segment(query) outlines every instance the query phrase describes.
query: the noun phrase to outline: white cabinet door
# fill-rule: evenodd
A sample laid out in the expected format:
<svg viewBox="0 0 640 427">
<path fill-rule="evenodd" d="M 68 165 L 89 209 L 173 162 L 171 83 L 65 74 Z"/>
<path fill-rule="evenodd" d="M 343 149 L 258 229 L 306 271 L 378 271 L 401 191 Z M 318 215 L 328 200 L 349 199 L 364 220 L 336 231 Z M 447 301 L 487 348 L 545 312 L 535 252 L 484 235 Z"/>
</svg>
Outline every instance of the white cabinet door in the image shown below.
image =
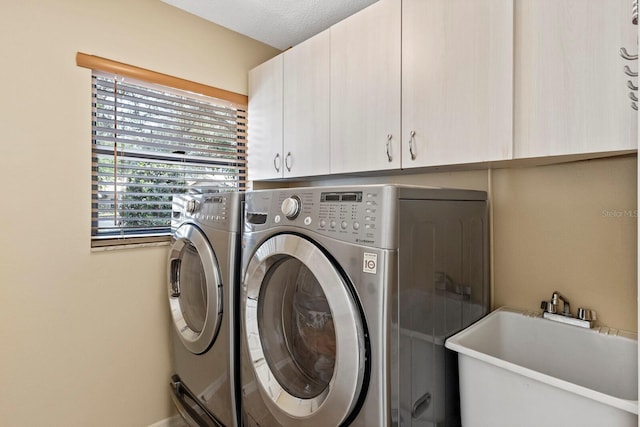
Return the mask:
<svg viewBox="0 0 640 427">
<path fill-rule="evenodd" d="M 626 46 L 632 54 L 636 54 L 636 27 L 630 24 L 631 0 L 516 0 L 515 27 L 515 97 L 514 124 L 515 157 L 520 158 L 637 149 L 637 121 L 635 112 L 630 106 L 628 79 L 637 85 L 637 79 L 624 75 L 623 67 L 628 64 L 632 70 L 638 71 L 637 61 L 628 62 L 619 56 L 619 49 Z"/>
<path fill-rule="evenodd" d="M 278 178 L 282 177 L 284 161 L 282 152 L 283 140 L 283 56 L 279 55 L 253 69 L 249 73 L 248 139 L 248 175 L 250 180 L 257 180 Z"/>
<path fill-rule="evenodd" d="M 447 165 L 508 159 L 512 158 L 513 0 L 402 0 L 402 168 L 440 165 Z"/>
<path fill-rule="evenodd" d="M 330 174 L 330 106 L 329 102 L 330 84 L 330 35 L 328 30 L 286 51 L 284 55 L 284 132 L 283 167 L 284 177 L 296 177 Z"/>
<path fill-rule="evenodd" d="M 396 169 L 400 167 L 400 25 L 401 2 L 397 0 L 379 0 L 379 1 L 331 27 L 331 173 L 339 173 Z"/>
</svg>

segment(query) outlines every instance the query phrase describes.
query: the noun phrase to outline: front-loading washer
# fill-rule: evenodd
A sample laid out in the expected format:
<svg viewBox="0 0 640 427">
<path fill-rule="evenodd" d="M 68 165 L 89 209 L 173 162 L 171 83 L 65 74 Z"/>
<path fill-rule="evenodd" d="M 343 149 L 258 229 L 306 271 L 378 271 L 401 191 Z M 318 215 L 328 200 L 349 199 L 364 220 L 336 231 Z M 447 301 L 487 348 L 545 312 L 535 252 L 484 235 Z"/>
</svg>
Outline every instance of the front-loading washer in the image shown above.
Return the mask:
<svg viewBox="0 0 640 427">
<path fill-rule="evenodd" d="M 208 192 L 207 188 L 199 188 L 195 193 L 174 196 L 172 206 L 172 230 L 173 240 L 168 259 L 168 295 L 172 321 L 171 333 L 174 371 L 170 382 L 172 399 L 183 418 L 190 426 L 238 426 L 239 420 L 236 380 L 237 376 L 234 303 L 237 297 L 237 284 L 239 276 L 240 245 L 243 193 L 237 192 Z"/>
<path fill-rule="evenodd" d="M 390 185 L 293 188 L 247 192 L 246 197 L 242 255 L 242 278 L 240 300 L 240 339 L 242 415 L 244 426 L 329 426 L 454 426 L 460 424 L 456 355 L 444 348 L 444 339 L 485 315 L 489 310 L 487 201 L 485 192 Z"/>
</svg>

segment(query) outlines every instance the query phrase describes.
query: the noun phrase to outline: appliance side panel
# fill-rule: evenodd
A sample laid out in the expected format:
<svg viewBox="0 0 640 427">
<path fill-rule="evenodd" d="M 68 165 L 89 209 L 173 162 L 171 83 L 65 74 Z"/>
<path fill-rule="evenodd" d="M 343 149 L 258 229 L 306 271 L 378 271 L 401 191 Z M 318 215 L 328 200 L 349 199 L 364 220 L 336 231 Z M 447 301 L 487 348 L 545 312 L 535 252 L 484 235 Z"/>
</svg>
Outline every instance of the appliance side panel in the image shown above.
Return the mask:
<svg viewBox="0 0 640 427">
<path fill-rule="evenodd" d="M 457 361 L 455 353 L 443 348 L 446 338 L 470 325 L 489 311 L 487 206 L 485 201 L 427 200 L 400 200 L 398 232 L 399 238 L 399 338 L 398 365 L 400 370 L 398 386 L 400 419 L 412 421 L 406 425 L 429 423 L 447 425 L 460 425 Z"/>
</svg>

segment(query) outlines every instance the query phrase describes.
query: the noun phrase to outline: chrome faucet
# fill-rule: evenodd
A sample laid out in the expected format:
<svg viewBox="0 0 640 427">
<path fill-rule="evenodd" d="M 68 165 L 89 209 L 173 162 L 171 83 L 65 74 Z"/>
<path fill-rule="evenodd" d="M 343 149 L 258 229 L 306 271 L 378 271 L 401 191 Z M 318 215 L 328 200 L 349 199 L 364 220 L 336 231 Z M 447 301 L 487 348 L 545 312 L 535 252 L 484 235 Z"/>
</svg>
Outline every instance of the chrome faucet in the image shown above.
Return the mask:
<svg viewBox="0 0 640 427">
<path fill-rule="evenodd" d="M 593 327 L 594 322 L 596 319 L 596 314 L 594 310 L 582 308 L 578 308 L 577 316 L 573 316 L 571 312 L 569 300 L 558 292 L 554 291 L 550 300 L 550 301 L 541 301 L 541 308 L 543 311 L 542 318 L 582 327 L 589 328 Z M 558 314 L 558 301 L 563 301 L 563 308 L 562 313 Z"/>
<path fill-rule="evenodd" d="M 554 291 L 552 295 L 551 302 L 556 308 L 558 304 L 558 300 L 562 301 L 563 303 L 563 310 L 562 315 L 571 317 L 570 303 L 569 303 L 568 299 L 567 299 L 558 292 Z M 553 311 L 557 313 L 557 310 Z"/>
</svg>

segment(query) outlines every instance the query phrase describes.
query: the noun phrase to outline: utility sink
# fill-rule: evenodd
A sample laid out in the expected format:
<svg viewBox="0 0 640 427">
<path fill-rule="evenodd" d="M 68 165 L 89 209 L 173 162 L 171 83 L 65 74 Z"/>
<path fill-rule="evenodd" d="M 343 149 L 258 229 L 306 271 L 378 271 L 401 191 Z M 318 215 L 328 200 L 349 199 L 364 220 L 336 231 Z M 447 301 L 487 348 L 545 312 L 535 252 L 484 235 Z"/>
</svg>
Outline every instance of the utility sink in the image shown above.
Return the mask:
<svg viewBox="0 0 640 427">
<path fill-rule="evenodd" d="M 466 427 L 533 426 L 545 425 L 586 426 L 638 426 L 638 355 L 636 334 L 605 328 L 588 329 L 544 319 L 537 313 L 503 307 L 493 312 L 476 323 L 448 339 L 445 346 L 458 353 L 462 424 Z"/>
</svg>

